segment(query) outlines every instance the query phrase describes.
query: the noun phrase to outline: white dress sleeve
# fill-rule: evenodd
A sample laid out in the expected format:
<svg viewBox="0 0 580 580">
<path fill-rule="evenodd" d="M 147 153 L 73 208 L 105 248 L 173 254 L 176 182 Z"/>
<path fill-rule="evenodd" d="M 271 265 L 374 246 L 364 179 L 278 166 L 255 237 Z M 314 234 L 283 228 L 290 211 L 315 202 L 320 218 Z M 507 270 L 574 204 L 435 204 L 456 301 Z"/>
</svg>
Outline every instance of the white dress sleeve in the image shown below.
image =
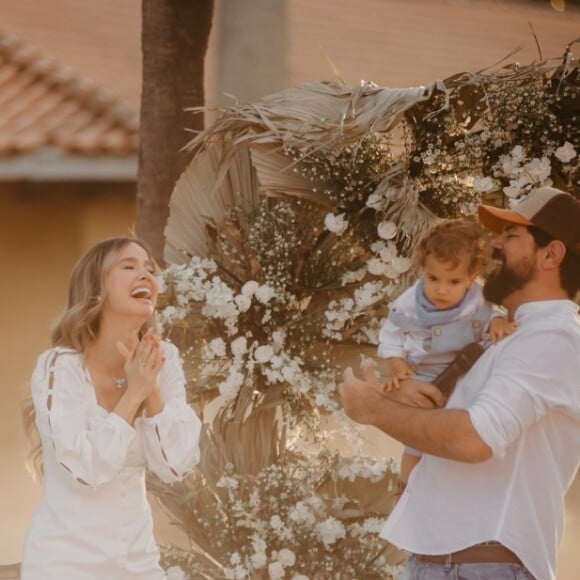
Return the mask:
<svg viewBox="0 0 580 580">
<path fill-rule="evenodd" d="M 166 483 L 182 480 L 200 460 L 199 442 L 201 433 L 202 423 L 186 400 L 185 387 L 185 380 L 178 349 L 172 343 L 162 342 L 166 358 L 164 366 L 159 376 L 159 383 L 164 403 L 164 409 L 154 417 L 143 417 L 143 445 L 148 468 Z"/>
<path fill-rule="evenodd" d="M 96 487 L 114 479 L 124 467 L 130 445 L 136 435 L 134 429 L 118 415 L 111 413 L 101 416 L 97 413 L 91 384 L 86 380 L 82 366 L 78 361 L 78 353 L 70 349 L 54 348 L 40 356 L 32 376 L 31 387 L 36 414 L 36 421 L 44 446 L 48 445 L 52 448 L 57 463 L 80 484 Z"/>
</svg>

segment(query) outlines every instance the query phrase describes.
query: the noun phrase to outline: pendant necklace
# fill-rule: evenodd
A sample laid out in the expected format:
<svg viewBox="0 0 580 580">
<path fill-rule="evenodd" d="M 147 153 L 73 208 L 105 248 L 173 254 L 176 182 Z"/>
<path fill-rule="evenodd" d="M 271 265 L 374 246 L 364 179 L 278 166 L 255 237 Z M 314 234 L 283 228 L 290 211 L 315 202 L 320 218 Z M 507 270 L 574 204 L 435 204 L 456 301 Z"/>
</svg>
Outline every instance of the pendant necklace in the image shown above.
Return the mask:
<svg viewBox="0 0 580 580">
<path fill-rule="evenodd" d="M 113 380 L 117 389 L 120 389 L 124 387 L 127 382 L 127 381 L 126 377 L 113 377 Z"/>
</svg>

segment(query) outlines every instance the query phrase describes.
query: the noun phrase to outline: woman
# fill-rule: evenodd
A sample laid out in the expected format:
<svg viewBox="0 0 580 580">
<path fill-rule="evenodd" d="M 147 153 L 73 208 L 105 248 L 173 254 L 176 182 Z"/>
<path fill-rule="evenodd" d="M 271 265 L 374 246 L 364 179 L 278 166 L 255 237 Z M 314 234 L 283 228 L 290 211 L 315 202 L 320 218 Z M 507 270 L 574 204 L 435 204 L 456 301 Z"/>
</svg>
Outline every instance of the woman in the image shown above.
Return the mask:
<svg viewBox="0 0 580 580">
<path fill-rule="evenodd" d="M 146 499 L 145 466 L 166 482 L 180 481 L 199 460 L 200 420 L 186 403 L 183 373 L 177 349 L 172 344 L 159 340 L 151 326 L 157 295 L 157 286 L 152 258 L 144 245 L 130 238 L 113 238 L 99 243 L 83 256 L 74 269 L 70 281 L 68 305 L 52 335 L 53 347 L 39 357 L 31 382 L 32 397 L 41 444 L 44 473 L 43 497 L 26 535 L 22 568 L 22 580 L 130 580 L 162 580 L 166 576 L 158 564 L 159 554 L 153 537 L 151 511 Z"/>
</svg>

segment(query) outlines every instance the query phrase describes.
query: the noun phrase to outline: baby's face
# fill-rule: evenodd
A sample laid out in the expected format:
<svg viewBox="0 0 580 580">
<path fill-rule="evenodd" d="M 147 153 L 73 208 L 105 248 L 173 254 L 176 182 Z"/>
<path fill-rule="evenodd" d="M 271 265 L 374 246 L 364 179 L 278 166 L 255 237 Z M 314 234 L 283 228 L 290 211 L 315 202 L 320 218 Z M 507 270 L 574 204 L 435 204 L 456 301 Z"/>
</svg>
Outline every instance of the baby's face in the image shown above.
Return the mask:
<svg viewBox="0 0 580 580">
<path fill-rule="evenodd" d="M 425 295 L 430 302 L 439 309 L 445 309 L 452 308 L 460 302 L 475 278 L 476 274 L 469 274 L 469 259 L 463 258 L 455 267 L 451 262 L 439 261 L 433 255 L 428 255 L 425 260 L 422 270 L 422 275 Z"/>
</svg>

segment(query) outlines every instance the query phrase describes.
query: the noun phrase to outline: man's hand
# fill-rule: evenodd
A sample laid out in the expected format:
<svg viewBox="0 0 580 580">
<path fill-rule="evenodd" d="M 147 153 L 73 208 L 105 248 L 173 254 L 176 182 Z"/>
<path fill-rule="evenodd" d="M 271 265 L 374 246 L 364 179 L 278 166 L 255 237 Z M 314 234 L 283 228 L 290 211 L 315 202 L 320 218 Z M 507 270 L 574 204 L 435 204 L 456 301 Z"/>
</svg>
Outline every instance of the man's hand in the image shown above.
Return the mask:
<svg viewBox="0 0 580 580">
<path fill-rule="evenodd" d="M 355 376 L 351 367 L 346 368 L 343 374 L 343 382 L 339 387 L 339 394 L 346 414 L 355 421 L 362 424 L 372 424 L 373 420 L 373 411 L 377 406 L 385 397 L 382 385 L 376 376 L 374 363 L 369 359 L 363 362 L 362 367 L 364 378 L 362 380 Z"/>
<path fill-rule="evenodd" d="M 374 424 L 376 418 L 375 414 L 380 411 L 381 404 L 387 399 L 406 405 L 428 409 L 436 407 L 443 407 L 447 400 L 436 387 L 428 383 L 410 379 L 403 381 L 400 388 L 390 393 L 385 393 L 382 385 L 376 376 L 374 363 L 369 359 L 362 364 L 363 379 L 357 378 L 350 366 L 344 371 L 342 384 L 339 388 L 339 392 L 345 412 L 351 419 L 362 424 Z"/>
</svg>

